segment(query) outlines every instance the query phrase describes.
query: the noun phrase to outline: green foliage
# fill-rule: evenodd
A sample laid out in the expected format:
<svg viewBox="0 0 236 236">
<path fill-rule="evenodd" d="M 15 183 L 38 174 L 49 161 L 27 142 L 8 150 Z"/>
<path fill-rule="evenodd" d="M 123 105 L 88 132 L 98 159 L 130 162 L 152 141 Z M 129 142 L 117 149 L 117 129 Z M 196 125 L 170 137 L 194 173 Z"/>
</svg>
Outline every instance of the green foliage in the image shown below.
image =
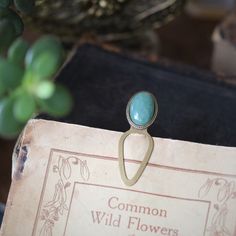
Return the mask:
<svg viewBox="0 0 236 236">
<path fill-rule="evenodd" d="M 43 81 L 39 83 L 35 90 L 35 93 L 38 98 L 42 99 L 46 99 L 50 98 L 53 94 L 55 90 L 55 86 L 53 82 L 51 81 L 46 81 L 48 80 L 44 81 Z"/>
<path fill-rule="evenodd" d="M 18 14 L 13 11 L 12 9 L 8 8 L 0 8 L 0 21 L 5 19 L 6 20 L 10 21 L 13 25 L 15 30 L 15 36 L 17 36 L 21 35 L 24 29 L 24 25 L 21 19 Z"/>
<path fill-rule="evenodd" d="M 0 0 L 0 7 L 6 8 L 9 7 L 10 3 L 11 5 L 11 0 Z"/>
<path fill-rule="evenodd" d="M 8 51 L 8 60 L 13 63 L 17 65 L 22 66 L 24 65 L 24 59 L 27 51 L 29 47 L 28 43 L 24 40 L 22 38 L 18 38 L 11 46 Z"/>
<path fill-rule="evenodd" d="M 5 19 L 1 21 L 0 22 L 0 53 L 11 44 L 15 37 L 15 30 L 13 25 L 9 20 Z"/>
<path fill-rule="evenodd" d="M 10 8 L 13 3 L 13 0 L 0 0 L 0 49 L 0 53 L 10 46 L 9 45 L 13 42 L 12 41 L 17 37 L 21 35 L 24 29 L 24 25 L 21 18 L 20 17 L 12 8 Z M 27 14 L 31 12 L 34 6 L 35 0 L 14 0 L 15 8 L 21 12 Z"/>
<path fill-rule="evenodd" d="M 3 136 L 7 138 L 12 138 L 16 136 L 20 132 L 23 127 L 23 124 L 19 123 L 15 118 L 14 114 L 13 113 L 14 99 L 10 97 L 9 97 L 2 99 L 0 102 L 0 132 L 1 136 Z"/>
<path fill-rule="evenodd" d="M 62 64 L 63 60 L 63 51 L 62 46 L 58 39 L 52 36 L 45 36 L 38 40 L 30 48 L 27 42 L 20 38 L 13 42 L 8 51 L 7 55 L 7 59 L 0 57 L 0 136 L 8 137 L 10 138 L 17 135 L 28 120 L 35 114 L 41 112 L 46 112 L 55 117 L 67 115 L 72 106 L 72 99 L 68 91 L 60 85 L 55 85 L 51 79 L 55 75 Z"/>
<path fill-rule="evenodd" d="M 60 42 L 56 37 L 50 36 L 44 36 L 33 44 L 29 51 L 27 52 L 25 60 L 26 67 L 28 68 L 32 65 L 34 65 L 35 60 L 38 60 L 39 56 L 43 54 L 43 53 L 47 53 L 53 55 L 51 56 L 56 58 L 59 62 L 59 64 L 61 59 L 62 61 L 63 52 L 62 47 Z"/>
<path fill-rule="evenodd" d="M 43 111 L 55 117 L 59 117 L 68 114 L 71 109 L 72 105 L 72 99 L 69 93 L 65 88 L 60 85 L 57 85 L 55 91 L 51 97 L 47 99 L 40 99 L 39 102 L 41 105 Z"/>
<path fill-rule="evenodd" d="M 10 7 L 13 3 L 13 0 L 0 0 L 0 54 L 4 53 L 6 49 L 10 46 L 7 52 L 7 59 L 0 56 L 0 136 L 11 138 L 19 134 L 26 122 L 35 114 L 43 111 L 55 116 L 61 116 L 65 115 L 70 111 L 72 104 L 72 100 L 68 91 L 61 86 L 56 85 L 50 80 L 56 73 L 62 64 L 63 60 L 63 49 L 61 44 L 58 39 L 52 36 L 47 36 L 43 37 L 34 43 L 30 48 L 27 42 L 21 38 L 15 39 L 22 34 L 24 27 L 22 20 L 16 12 Z M 31 13 L 36 0 L 14 0 L 14 4 L 16 9 L 25 14 Z"/>
<path fill-rule="evenodd" d="M 29 93 L 25 92 L 25 93 L 20 94 L 15 101 L 13 108 L 13 113 L 16 120 L 22 123 L 27 122 L 32 116 L 36 110 L 36 103 L 33 95 Z"/>
<path fill-rule="evenodd" d="M 34 0 L 14 0 L 14 3 L 17 9 L 22 12 L 26 14 L 28 14 L 32 12 L 35 2 Z"/>
<path fill-rule="evenodd" d="M 21 84 L 21 81 L 24 73 L 23 69 L 11 63 L 5 59 L 0 57 L 0 80 L 7 91 L 12 90 L 14 89 Z"/>
<path fill-rule="evenodd" d="M 57 71 L 58 67 L 61 63 L 61 59 L 59 55 L 55 55 L 54 52 L 47 51 L 47 52 L 42 53 L 36 58 L 32 64 L 32 71 L 36 74 L 41 78 L 47 78 L 53 75 Z"/>
<path fill-rule="evenodd" d="M 6 91 L 6 89 L 2 81 L 0 79 L 0 100 L 1 98 L 1 97 L 5 95 Z"/>
</svg>

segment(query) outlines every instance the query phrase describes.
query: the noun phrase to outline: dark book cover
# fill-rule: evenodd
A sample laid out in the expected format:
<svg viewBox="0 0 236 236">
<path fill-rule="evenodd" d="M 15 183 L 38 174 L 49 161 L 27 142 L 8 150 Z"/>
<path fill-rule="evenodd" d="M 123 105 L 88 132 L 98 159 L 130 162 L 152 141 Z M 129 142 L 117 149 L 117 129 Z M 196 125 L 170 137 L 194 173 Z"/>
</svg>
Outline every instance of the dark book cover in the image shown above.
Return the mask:
<svg viewBox="0 0 236 236">
<path fill-rule="evenodd" d="M 97 47 L 90 45 L 84 45 L 78 49 L 72 59 L 63 69 L 57 79 L 69 88 L 73 96 L 75 104 L 73 109 L 70 115 L 62 120 L 66 122 L 111 130 L 122 131 L 129 129 L 129 125 L 126 119 L 126 106 L 131 96 L 138 91 L 146 90 L 152 93 L 156 96 L 159 107 L 159 111 L 156 122 L 150 128 L 150 132 L 153 136 L 183 140 L 216 145 L 232 146 L 236 146 L 236 87 L 218 80 L 216 76 L 210 73 L 185 66 L 177 66 L 171 63 L 161 63 L 152 64 L 145 61 L 132 59 L 122 55 L 109 52 Z M 50 117 L 42 116 L 40 117 L 51 119 Z"/>
</svg>

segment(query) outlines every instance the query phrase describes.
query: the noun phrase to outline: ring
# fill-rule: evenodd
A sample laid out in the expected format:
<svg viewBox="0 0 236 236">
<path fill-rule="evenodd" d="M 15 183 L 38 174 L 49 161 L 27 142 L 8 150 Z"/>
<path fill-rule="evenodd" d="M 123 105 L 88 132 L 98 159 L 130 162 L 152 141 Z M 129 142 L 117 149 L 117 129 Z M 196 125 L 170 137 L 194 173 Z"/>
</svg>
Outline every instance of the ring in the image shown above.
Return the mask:
<svg viewBox="0 0 236 236">
<path fill-rule="evenodd" d="M 152 125 L 156 118 L 158 110 L 158 105 L 156 99 L 153 94 L 146 91 L 141 91 L 132 96 L 127 105 L 126 112 L 127 119 L 130 125 L 130 129 L 124 133 L 121 137 L 119 141 L 119 154 L 118 158 L 119 162 L 119 168 L 122 180 L 127 186 L 131 186 L 135 184 L 139 179 L 144 171 L 149 161 L 153 151 L 154 147 L 154 143 L 153 139 L 148 132 L 147 129 L 150 125 Z M 142 162 L 141 163 L 139 168 L 133 178 L 129 179 L 127 176 L 124 159 L 124 144 L 127 137 L 132 134 L 141 134 L 147 137 L 149 141 L 149 145 L 146 153 Z"/>
</svg>

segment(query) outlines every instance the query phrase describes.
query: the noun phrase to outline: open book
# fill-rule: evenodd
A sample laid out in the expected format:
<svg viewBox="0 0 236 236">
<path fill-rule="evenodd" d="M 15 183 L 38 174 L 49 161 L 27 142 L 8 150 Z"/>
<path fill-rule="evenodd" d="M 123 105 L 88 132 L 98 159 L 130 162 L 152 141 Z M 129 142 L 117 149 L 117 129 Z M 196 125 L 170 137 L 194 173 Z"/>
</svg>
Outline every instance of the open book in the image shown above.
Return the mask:
<svg viewBox="0 0 236 236">
<path fill-rule="evenodd" d="M 117 132 L 43 120 L 31 120 L 26 127 L 19 140 L 13 156 L 13 179 L 0 236 L 60 236 L 64 235 L 73 236 L 111 235 L 128 236 L 161 235 L 176 236 L 214 236 L 221 235 L 236 236 L 236 148 L 207 145 L 168 139 L 154 138 L 155 146 L 149 163 L 139 181 L 132 187 L 125 186 L 121 179 L 118 166 L 118 144 L 121 133 Z M 145 153 L 146 143 L 145 137 L 138 135 L 134 135 L 126 140 L 125 146 L 126 168 L 130 178 L 136 171 Z"/>
</svg>

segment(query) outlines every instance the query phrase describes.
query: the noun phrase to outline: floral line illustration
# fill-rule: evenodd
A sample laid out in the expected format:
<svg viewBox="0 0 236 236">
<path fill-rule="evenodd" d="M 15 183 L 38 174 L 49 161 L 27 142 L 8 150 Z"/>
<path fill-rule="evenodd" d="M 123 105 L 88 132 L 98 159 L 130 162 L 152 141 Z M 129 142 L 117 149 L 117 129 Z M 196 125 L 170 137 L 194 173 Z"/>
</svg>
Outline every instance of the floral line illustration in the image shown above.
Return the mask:
<svg viewBox="0 0 236 236">
<path fill-rule="evenodd" d="M 53 198 L 43 206 L 42 212 L 40 216 L 41 221 L 44 221 L 40 231 L 40 236 L 53 236 L 53 228 L 55 224 L 59 219 L 60 216 L 63 216 L 64 212 L 69 210 L 68 203 L 67 204 L 68 196 L 68 191 L 71 186 L 70 178 L 72 173 L 72 166 L 74 165 L 79 167 L 80 172 L 80 177 L 85 181 L 89 181 L 90 173 L 87 164 L 86 160 L 82 160 L 74 156 L 70 156 L 66 158 L 62 156 L 59 156 L 58 163 L 53 166 L 53 173 L 58 175 L 59 178 L 54 188 L 55 188 Z"/>
<path fill-rule="evenodd" d="M 228 215 L 230 210 L 229 205 L 229 201 L 233 199 L 235 199 L 236 201 L 236 185 L 234 181 L 227 181 L 226 179 L 222 178 L 215 178 L 213 179 L 207 179 L 207 180 L 201 187 L 198 193 L 198 197 L 202 199 L 209 195 L 211 190 L 215 191 L 216 195 L 216 202 L 214 205 L 214 211 L 215 211 L 211 220 L 211 224 L 209 228 L 208 227 L 209 236 L 234 236 L 235 234 L 232 235 L 226 225 L 226 219 Z M 236 232 L 236 225 L 234 231 Z"/>
</svg>

